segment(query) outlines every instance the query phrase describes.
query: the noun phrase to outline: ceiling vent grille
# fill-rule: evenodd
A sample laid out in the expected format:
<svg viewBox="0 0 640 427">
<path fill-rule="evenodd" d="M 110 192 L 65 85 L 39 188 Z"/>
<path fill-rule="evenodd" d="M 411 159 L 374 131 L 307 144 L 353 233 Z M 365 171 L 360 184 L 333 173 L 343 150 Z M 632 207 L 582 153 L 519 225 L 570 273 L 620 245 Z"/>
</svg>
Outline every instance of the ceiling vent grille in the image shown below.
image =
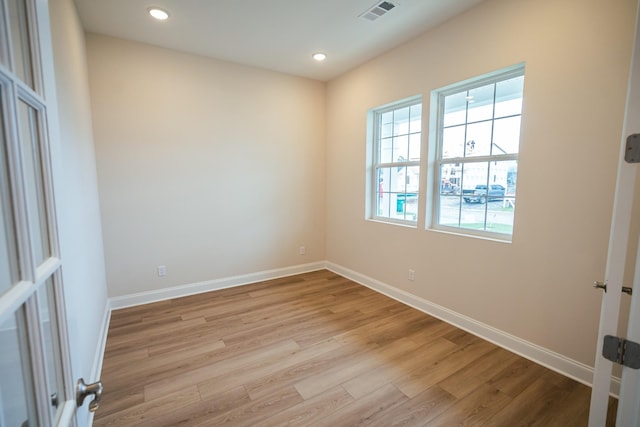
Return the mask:
<svg viewBox="0 0 640 427">
<path fill-rule="evenodd" d="M 380 18 L 393 9 L 398 6 L 396 5 L 398 4 L 387 1 L 384 1 L 377 3 L 367 10 L 357 17 L 368 21 L 374 21 Z"/>
</svg>

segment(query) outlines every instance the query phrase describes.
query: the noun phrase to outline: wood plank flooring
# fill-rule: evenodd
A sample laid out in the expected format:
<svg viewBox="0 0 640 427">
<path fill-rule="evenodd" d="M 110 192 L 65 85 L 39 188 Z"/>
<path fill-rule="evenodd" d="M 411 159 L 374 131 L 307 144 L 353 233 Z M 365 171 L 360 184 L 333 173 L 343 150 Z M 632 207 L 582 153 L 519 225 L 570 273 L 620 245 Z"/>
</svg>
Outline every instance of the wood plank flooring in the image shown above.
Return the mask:
<svg viewBox="0 0 640 427">
<path fill-rule="evenodd" d="M 455 425 L 492 426 L 586 426 L 591 389 L 476 337 L 328 271 L 321 271 L 115 311 L 111 318 L 102 375 L 105 392 L 93 425 L 98 426 L 379 426 L 451 426 Z"/>
</svg>

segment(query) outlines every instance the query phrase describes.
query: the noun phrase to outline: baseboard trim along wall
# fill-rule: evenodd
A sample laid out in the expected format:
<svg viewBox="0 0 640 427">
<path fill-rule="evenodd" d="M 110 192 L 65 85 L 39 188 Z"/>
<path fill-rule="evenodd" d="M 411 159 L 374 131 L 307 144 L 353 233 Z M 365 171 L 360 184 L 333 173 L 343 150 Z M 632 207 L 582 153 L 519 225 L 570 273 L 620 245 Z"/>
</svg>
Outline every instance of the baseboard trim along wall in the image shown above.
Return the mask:
<svg viewBox="0 0 640 427">
<path fill-rule="evenodd" d="M 325 269 L 325 261 L 311 263 L 241 275 L 189 284 L 146 292 L 109 298 L 111 309 L 114 310 L 138 305 L 145 304 L 222 289 L 244 285 L 261 281 L 268 280 Z"/>
<path fill-rule="evenodd" d="M 455 326 L 534 362 L 591 387 L 594 369 L 589 366 L 517 337 L 461 314 L 359 273 L 328 261 L 325 268 L 333 272 L 423 312 Z M 611 395 L 618 397 L 620 388 L 620 379 L 612 376 Z"/>
<path fill-rule="evenodd" d="M 110 298 L 103 326 L 103 334 L 94 365 L 95 378 L 97 378 L 101 368 L 111 311 L 119 309 L 207 292 L 245 285 L 261 281 L 268 280 L 325 269 L 333 272 L 407 305 L 455 326 L 543 366 L 591 387 L 594 368 L 500 330 L 454 311 L 337 264 L 323 261 L 206 281 L 147 292 L 115 297 Z M 620 378 L 612 377 L 611 394 L 617 397 L 620 389 Z"/>
</svg>

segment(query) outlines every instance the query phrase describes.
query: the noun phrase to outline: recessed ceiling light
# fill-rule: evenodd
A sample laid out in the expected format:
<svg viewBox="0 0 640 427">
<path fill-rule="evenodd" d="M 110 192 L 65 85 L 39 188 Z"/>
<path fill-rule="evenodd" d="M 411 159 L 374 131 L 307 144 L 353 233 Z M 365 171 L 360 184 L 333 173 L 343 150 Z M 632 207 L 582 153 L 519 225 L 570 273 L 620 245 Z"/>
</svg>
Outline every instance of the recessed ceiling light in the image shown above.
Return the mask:
<svg viewBox="0 0 640 427">
<path fill-rule="evenodd" d="M 324 61 L 327 57 L 328 56 L 324 53 L 320 52 L 317 52 L 312 55 L 312 57 L 313 59 L 319 62 Z"/>
<path fill-rule="evenodd" d="M 152 7 L 148 9 L 148 13 L 154 18 L 161 21 L 167 20 L 169 16 L 168 12 L 160 8 L 154 7 Z"/>
</svg>

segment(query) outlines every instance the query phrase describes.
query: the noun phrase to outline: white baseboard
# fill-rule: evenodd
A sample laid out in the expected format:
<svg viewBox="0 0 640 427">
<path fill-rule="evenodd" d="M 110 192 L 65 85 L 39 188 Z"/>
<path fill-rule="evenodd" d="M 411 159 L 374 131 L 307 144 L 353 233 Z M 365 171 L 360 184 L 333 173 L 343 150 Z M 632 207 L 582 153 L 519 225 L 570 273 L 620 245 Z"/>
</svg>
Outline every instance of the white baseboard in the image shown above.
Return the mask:
<svg viewBox="0 0 640 427">
<path fill-rule="evenodd" d="M 205 281 L 168 288 L 122 296 L 109 298 L 111 309 L 113 310 L 176 298 L 217 290 L 244 285 L 261 281 L 268 280 L 310 272 L 324 269 L 326 265 L 325 261 L 317 262 L 282 268 L 235 276 Z"/>
<path fill-rule="evenodd" d="M 331 262 L 326 262 L 327 269 L 398 301 L 421 311 L 455 326 L 543 366 L 591 387 L 593 375 L 593 367 L 587 365 L 517 337 L 461 314 L 394 287 Z M 620 379 L 612 376 L 611 394 L 617 397 L 620 389 Z"/>
</svg>

